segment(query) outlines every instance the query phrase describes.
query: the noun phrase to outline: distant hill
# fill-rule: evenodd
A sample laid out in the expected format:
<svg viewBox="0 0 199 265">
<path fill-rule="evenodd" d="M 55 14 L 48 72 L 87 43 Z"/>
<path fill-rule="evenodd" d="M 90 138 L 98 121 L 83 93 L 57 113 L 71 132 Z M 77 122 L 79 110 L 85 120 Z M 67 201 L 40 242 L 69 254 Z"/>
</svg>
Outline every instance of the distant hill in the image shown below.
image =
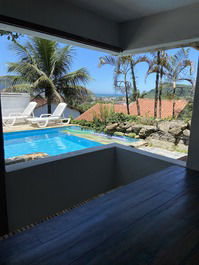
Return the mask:
<svg viewBox="0 0 199 265">
<path fill-rule="evenodd" d="M 182 98 L 187 99 L 191 97 L 192 97 L 192 86 L 190 85 L 182 84 L 178 84 L 176 88 L 176 98 Z M 167 99 L 171 98 L 172 92 L 172 84 L 168 83 L 164 83 L 163 86 L 162 93 L 162 97 L 163 99 Z M 155 89 L 153 89 L 151 90 L 145 94 L 144 98 L 154 98 L 155 93 Z"/>
</svg>

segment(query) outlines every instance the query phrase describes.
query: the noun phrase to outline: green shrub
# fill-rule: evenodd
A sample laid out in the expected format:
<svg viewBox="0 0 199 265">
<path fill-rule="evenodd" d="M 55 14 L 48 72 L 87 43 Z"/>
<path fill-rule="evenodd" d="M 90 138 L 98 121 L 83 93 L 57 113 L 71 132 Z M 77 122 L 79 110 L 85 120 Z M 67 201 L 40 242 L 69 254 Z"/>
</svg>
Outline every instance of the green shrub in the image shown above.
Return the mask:
<svg viewBox="0 0 199 265">
<path fill-rule="evenodd" d="M 124 133 L 120 132 L 115 132 L 114 135 L 117 136 L 124 136 Z"/>
<path fill-rule="evenodd" d="M 132 138 L 134 138 L 136 137 L 136 134 L 134 133 L 130 133 L 128 134 L 125 135 Z"/>
<path fill-rule="evenodd" d="M 126 122 L 137 121 L 138 117 L 136 116 L 129 115 L 122 113 L 113 112 L 113 113 L 109 115 L 106 121 L 108 123 Z"/>
</svg>

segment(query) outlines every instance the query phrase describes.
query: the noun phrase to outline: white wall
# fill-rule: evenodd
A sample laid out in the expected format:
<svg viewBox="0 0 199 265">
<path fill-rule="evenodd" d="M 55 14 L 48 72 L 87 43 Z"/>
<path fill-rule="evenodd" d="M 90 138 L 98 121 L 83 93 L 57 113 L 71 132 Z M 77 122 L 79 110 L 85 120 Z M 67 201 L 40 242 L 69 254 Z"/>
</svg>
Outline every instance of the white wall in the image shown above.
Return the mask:
<svg viewBox="0 0 199 265">
<path fill-rule="evenodd" d="M 72 118 L 77 118 L 80 114 L 80 112 L 76 110 L 72 109 L 68 107 L 67 107 L 64 112 L 64 117 L 66 118 L 70 116 L 74 117 Z M 38 117 L 39 116 L 42 114 L 47 114 L 48 112 L 47 108 L 47 104 L 45 105 L 35 109 L 34 114 L 34 115 Z M 52 104 L 51 106 L 52 110 L 52 112 L 54 111 L 57 105 L 56 104 Z"/>
<path fill-rule="evenodd" d="M 4 116 L 4 117 L 9 115 L 9 113 L 23 112 L 24 110 L 27 106 L 30 101 L 30 95 L 26 93 L 2 93 L 0 94 L 1 98 L 2 116 Z"/>
</svg>

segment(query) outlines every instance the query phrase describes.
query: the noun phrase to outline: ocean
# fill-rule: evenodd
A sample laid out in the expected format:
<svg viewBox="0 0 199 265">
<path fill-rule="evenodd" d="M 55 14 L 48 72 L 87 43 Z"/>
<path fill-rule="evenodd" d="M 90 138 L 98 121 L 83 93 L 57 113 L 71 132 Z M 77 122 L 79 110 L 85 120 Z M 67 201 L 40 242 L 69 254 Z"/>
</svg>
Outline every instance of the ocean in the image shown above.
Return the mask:
<svg viewBox="0 0 199 265">
<path fill-rule="evenodd" d="M 116 93 L 110 94 L 100 93 L 96 93 L 95 96 L 98 97 L 121 97 L 125 96 L 121 94 L 114 94 Z"/>
</svg>

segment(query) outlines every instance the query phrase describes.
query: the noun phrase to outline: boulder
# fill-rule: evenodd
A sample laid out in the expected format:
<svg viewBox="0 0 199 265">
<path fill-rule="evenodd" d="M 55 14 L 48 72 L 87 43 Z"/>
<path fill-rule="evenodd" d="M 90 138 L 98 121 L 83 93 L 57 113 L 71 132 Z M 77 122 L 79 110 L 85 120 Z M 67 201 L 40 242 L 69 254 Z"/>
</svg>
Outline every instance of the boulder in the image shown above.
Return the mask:
<svg viewBox="0 0 199 265">
<path fill-rule="evenodd" d="M 180 126 L 176 126 L 171 128 L 170 128 L 168 132 L 175 137 L 177 137 L 181 135 L 183 131 L 182 130 Z"/>
<path fill-rule="evenodd" d="M 176 127 L 180 127 L 182 131 L 183 130 L 187 128 L 187 123 L 183 122 L 185 121 L 179 120 L 174 120 L 176 121 L 171 121 L 170 124 L 170 129 Z"/>
<path fill-rule="evenodd" d="M 189 145 L 190 131 L 191 130 L 185 129 L 183 132 L 183 134 L 181 138 L 182 138 L 183 144 L 187 146 L 188 145 Z"/>
<path fill-rule="evenodd" d="M 126 129 L 127 134 L 128 133 L 131 133 L 133 131 L 132 127 L 130 127 Z"/>
<path fill-rule="evenodd" d="M 186 129 L 187 128 L 187 124 L 183 121 L 179 120 L 175 120 L 173 121 L 162 121 L 157 124 L 158 129 L 161 131 L 165 132 L 169 132 L 169 130 L 174 128 L 176 127 L 181 129 L 182 130 Z"/>
<path fill-rule="evenodd" d="M 136 124 L 138 125 L 133 125 L 131 126 L 132 132 L 136 133 L 134 134 L 139 134 L 140 130 L 142 129 L 143 125 Z"/>
<path fill-rule="evenodd" d="M 112 123 L 114 124 L 107 125 L 106 128 L 107 131 L 112 131 L 116 130 L 117 126 L 118 128 L 118 123 Z"/>
<path fill-rule="evenodd" d="M 174 145 L 176 144 L 166 141 L 159 140 L 157 139 L 153 139 L 149 137 L 148 139 L 147 137 L 147 140 L 148 144 L 154 146 L 152 147 L 156 147 L 172 151 L 174 150 L 176 146 Z"/>
<path fill-rule="evenodd" d="M 148 140 L 153 139 L 161 141 L 169 142 L 174 144 L 176 141 L 175 137 L 173 136 L 169 133 L 161 131 L 156 131 L 158 132 L 152 133 L 148 138 L 150 139 Z"/>
<path fill-rule="evenodd" d="M 170 122 L 168 121 L 162 121 L 158 123 L 157 126 L 157 127 L 160 131 L 165 132 L 167 133 L 169 130 L 170 126 Z"/>
<path fill-rule="evenodd" d="M 32 160 L 34 160 L 42 158 L 48 157 L 48 154 L 41 152 L 35 152 L 37 153 L 23 155 L 19 156 L 12 157 L 5 160 L 5 164 L 8 165 L 24 162 Z"/>
<path fill-rule="evenodd" d="M 183 136 L 188 137 L 190 137 L 190 130 L 186 129 L 183 131 Z"/>
<path fill-rule="evenodd" d="M 153 133 L 157 131 L 156 127 L 154 126 L 150 126 L 146 125 L 144 126 L 143 126 L 141 130 L 139 132 L 139 137 L 144 139 Z"/>
</svg>

